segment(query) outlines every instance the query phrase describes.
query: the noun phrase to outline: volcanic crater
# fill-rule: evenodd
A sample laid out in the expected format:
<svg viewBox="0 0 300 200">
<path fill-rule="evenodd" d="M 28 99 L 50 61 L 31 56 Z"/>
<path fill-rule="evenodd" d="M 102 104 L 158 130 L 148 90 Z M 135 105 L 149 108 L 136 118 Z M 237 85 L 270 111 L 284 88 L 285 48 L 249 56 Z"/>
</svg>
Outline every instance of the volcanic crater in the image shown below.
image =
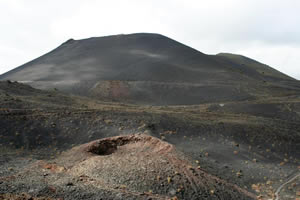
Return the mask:
<svg viewBox="0 0 300 200">
<path fill-rule="evenodd" d="M 137 134 L 116 136 L 93 141 L 82 145 L 77 146 L 68 151 L 64 152 L 61 156 L 54 160 L 55 164 L 67 168 L 66 173 L 74 179 L 82 180 L 80 184 L 87 184 L 100 189 L 114 190 L 123 193 L 129 194 L 143 199 L 145 195 L 153 198 L 164 199 L 176 198 L 183 199 L 246 199 L 251 199 L 256 196 L 242 189 L 235 185 L 229 183 L 207 173 L 201 169 L 200 165 L 193 164 L 190 159 L 181 152 L 175 149 L 173 145 L 149 135 L 139 133 Z"/>
</svg>

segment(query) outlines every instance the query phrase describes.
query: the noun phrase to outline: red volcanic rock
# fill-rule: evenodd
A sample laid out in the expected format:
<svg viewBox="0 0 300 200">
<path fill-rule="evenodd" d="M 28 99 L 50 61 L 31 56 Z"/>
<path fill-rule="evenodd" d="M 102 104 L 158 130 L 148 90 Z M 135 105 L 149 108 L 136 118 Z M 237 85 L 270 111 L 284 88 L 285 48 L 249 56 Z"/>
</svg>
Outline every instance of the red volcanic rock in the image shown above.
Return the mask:
<svg viewBox="0 0 300 200">
<path fill-rule="evenodd" d="M 127 135 L 108 138 L 98 140 L 72 148 L 70 151 L 63 153 L 57 162 L 66 167 L 69 174 L 88 184 L 101 188 L 121 190 L 126 193 L 139 194 L 150 191 L 151 194 L 156 194 L 163 198 L 176 196 L 180 199 L 192 199 L 205 197 L 214 199 L 220 197 L 227 199 L 248 199 L 255 198 L 255 196 L 235 185 L 226 182 L 201 170 L 200 168 L 194 167 L 192 163 L 182 153 L 177 151 L 174 146 L 157 138 L 147 135 L 139 134 Z"/>
</svg>

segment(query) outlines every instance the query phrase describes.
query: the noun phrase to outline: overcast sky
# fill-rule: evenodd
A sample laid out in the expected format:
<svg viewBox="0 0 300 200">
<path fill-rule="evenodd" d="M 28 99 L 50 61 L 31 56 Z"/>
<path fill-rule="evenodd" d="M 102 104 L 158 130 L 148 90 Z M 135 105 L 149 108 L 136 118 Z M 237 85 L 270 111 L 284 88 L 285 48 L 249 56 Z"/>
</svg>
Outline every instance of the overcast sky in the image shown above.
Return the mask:
<svg viewBox="0 0 300 200">
<path fill-rule="evenodd" d="M 241 54 L 252 58 L 269 65 L 295 78 L 300 79 L 300 0 L 189 0 L 150 0 L 146 1 L 140 0 L 18 0 L 0 0 L 0 74 L 14 68 L 48 52 L 70 38 L 78 39 L 124 33 L 147 32 L 163 34 L 207 54 L 216 54 L 220 52 L 227 52 Z"/>
</svg>

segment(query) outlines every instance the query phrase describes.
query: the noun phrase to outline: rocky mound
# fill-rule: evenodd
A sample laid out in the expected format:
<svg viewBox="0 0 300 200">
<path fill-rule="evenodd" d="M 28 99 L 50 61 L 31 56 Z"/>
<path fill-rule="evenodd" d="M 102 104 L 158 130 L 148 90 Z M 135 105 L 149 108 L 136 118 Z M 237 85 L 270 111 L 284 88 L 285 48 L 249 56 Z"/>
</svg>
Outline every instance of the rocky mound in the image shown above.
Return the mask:
<svg viewBox="0 0 300 200">
<path fill-rule="evenodd" d="M 47 91 L 36 89 L 26 84 L 21 83 L 17 82 L 13 82 L 8 80 L 6 81 L 0 81 L 0 113 L 7 109 L 18 111 L 15 109 L 47 109 L 51 108 L 52 109 L 56 109 L 62 107 L 68 107 L 75 106 L 78 108 L 82 107 L 76 103 L 69 95 L 65 95 L 55 90 Z"/>
<path fill-rule="evenodd" d="M 40 169 L 44 169 L 49 173 L 60 174 L 50 182 L 57 187 L 61 187 L 62 183 L 74 187 L 88 186 L 99 193 L 99 190 L 112 192 L 113 200 L 125 194 L 126 198 L 143 199 L 147 197 L 155 199 L 253 199 L 255 196 L 235 185 L 230 184 L 201 170 L 199 162 L 196 166 L 191 162 L 181 153 L 176 150 L 173 145 L 150 136 L 142 134 L 120 136 L 102 139 L 75 147 L 64 153 L 52 163 L 41 162 L 37 165 Z M 100 192 L 105 200 L 105 193 Z M 47 175 L 45 178 L 52 177 Z M 68 178 L 64 178 L 67 174 Z"/>
</svg>

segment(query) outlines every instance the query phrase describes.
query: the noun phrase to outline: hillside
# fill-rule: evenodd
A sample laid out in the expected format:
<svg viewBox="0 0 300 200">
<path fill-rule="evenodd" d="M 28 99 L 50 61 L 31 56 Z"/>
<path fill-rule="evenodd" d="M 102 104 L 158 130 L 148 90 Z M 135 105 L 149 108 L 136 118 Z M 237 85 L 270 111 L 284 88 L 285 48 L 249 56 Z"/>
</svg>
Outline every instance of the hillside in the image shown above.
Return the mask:
<svg viewBox="0 0 300 200">
<path fill-rule="evenodd" d="M 245 57 L 228 54 L 221 54 L 214 56 L 204 54 L 167 37 L 157 34 L 139 33 L 127 35 L 119 35 L 77 40 L 70 39 L 52 51 L 34 60 L 0 76 L 0 80 L 10 80 L 24 82 L 41 89 L 51 89 L 56 88 L 60 90 L 74 94 L 93 97 L 104 100 L 159 105 L 182 104 L 194 104 L 211 102 L 238 101 L 248 99 L 256 99 L 261 97 L 287 95 L 298 93 L 300 89 L 299 82 L 267 66 Z"/>
<path fill-rule="evenodd" d="M 92 199 L 100 196 L 106 199 L 145 199 L 149 198 L 156 199 L 212 199 L 255 199 L 255 196 L 263 195 L 266 199 L 271 198 L 282 183 L 299 173 L 300 115 L 300 96 L 275 97 L 242 102 L 212 103 L 186 106 L 149 106 L 97 101 L 89 98 L 68 95 L 55 91 L 42 91 L 20 83 L 5 81 L 0 84 L 0 199 Z M 283 195 L 296 197 L 296 192 L 300 186 L 291 182 L 285 186 L 291 188 L 280 193 Z"/>
</svg>

